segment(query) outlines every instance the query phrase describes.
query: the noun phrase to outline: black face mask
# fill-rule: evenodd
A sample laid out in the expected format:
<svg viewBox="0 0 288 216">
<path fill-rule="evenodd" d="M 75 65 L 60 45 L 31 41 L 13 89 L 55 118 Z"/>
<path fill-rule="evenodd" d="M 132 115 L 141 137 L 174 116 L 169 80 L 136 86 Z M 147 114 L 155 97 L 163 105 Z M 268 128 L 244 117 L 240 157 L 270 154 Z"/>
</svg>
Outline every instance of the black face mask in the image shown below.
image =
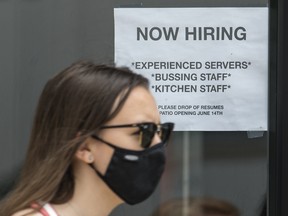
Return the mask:
<svg viewBox="0 0 288 216">
<path fill-rule="evenodd" d="M 164 170 L 165 162 L 165 144 L 162 142 L 144 150 L 140 151 L 129 150 L 118 147 L 107 142 L 97 137 L 97 139 L 111 146 L 115 150 L 109 165 L 104 176 L 94 168 L 97 173 L 110 188 L 122 199 L 127 203 L 131 205 L 139 203 L 143 201 L 149 197 L 154 191 L 159 181 Z"/>
</svg>

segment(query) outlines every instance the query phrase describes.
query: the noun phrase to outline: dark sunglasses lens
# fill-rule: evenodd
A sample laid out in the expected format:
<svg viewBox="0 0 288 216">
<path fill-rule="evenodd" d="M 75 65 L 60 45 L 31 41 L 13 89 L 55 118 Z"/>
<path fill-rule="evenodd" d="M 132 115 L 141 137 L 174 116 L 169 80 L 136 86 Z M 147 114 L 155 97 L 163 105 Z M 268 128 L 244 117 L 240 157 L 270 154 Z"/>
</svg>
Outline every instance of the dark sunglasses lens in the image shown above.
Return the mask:
<svg viewBox="0 0 288 216">
<path fill-rule="evenodd" d="M 155 124 L 151 123 L 146 123 L 148 124 L 144 124 L 142 128 L 141 127 L 142 135 L 141 145 L 143 148 L 147 148 L 151 145 L 152 141 L 152 140 L 157 129 L 157 126 Z"/>
<path fill-rule="evenodd" d="M 163 142 L 167 142 L 169 138 L 174 127 L 174 124 L 172 123 L 165 123 L 161 125 L 161 139 Z"/>
<path fill-rule="evenodd" d="M 157 131 L 157 125 L 152 123 L 146 123 L 148 124 L 144 124 L 141 129 L 142 133 L 142 137 L 141 146 L 144 148 L 148 148 L 151 144 L 154 136 Z M 159 131 L 160 137 L 162 142 L 167 142 L 169 138 L 174 127 L 174 123 L 163 123 L 165 124 L 161 124 L 160 133 Z"/>
</svg>

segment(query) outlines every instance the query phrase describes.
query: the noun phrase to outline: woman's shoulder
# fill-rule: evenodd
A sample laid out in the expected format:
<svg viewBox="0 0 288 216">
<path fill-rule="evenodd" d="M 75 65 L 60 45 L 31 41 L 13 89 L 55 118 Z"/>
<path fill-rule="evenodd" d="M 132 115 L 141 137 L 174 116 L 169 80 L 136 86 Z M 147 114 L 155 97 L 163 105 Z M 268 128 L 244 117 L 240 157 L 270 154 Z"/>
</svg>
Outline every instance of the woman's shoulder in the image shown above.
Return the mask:
<svg viewBox="0 0 288 216">
<path fill-rule="evenodd" d="M 13 216 L 43 216 L 41 213 L 37 212 L 33 209 L 31 208 L 23 210 L 17 212 L 12 215 Z"/>
</svg>

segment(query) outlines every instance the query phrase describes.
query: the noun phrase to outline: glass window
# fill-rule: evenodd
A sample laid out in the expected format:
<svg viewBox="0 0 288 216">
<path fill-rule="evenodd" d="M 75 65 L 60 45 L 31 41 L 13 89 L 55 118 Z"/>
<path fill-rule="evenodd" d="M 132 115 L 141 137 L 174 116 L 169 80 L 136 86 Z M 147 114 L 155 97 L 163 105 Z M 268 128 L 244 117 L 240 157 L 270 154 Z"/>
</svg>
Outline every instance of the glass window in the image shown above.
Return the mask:
<svg viewBox="0 0 288 216">
<path fill-rule="evenodd" d="M 183 0 L 135 1 L 124 0 L 116 1 L 105 0 L 101 2 L 89 0 L 72 0 L 68 1 L 54 0 L 47 1 L 35 0 L 7 1 L 2 0 L 0 4 L 0 24 L 1 28 L 0 45 L 1 66 L 0 93 L 1 102 L 0 123 L 1 134 L 4 151 L 0 151 L 0 177 L 3 185 L 12 181 L 7 177 L 16 175 L 25 155 L 31 126 L 37 100 L 44 84 L 51 75 L 78 59 L 95 59 L 99 62 L 114 62 L 114 36 L 113 9 L 117 7 L 267 7 L 268 0 L 224 0 L 220 1 L 210 0 L 197 0 L 187 1 Z M 165 202 L 180 198 L 182 203 L 181 209 L 187 207 L 190 198 L 208 197 L 227 201 L 240 210 L 241 215 L 259 215 L 266 195 L 267 181 L 267 133 L 257 134 L 246 132 L 181 132 L 174 132 L 171 144 L 168 149 L 168 164 L 159 186 L 151 198 L 136 206 L 121 205 L 113 211 L 111 215 L 140 216 L 148 216 Z"/>
</svg>

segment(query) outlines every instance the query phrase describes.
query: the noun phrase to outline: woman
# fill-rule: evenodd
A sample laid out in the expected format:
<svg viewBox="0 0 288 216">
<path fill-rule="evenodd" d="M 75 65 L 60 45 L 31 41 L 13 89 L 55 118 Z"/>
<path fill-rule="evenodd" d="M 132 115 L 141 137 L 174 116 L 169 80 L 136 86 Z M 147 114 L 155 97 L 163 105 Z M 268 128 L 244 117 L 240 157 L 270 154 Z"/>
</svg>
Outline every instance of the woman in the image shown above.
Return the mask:
<svg viewBox="0 0 288 216">
<path fill-rule="evenodd" d="M 3 202 L 0 208 L 0 216 L 22 216 L 26 215 L 37 216 L 102 216 L 107 215 L 120 203 L 136 204 L 148 198 L 155 188 L 163 171 L 165 160 L 164 150 L 166 142 L 173 128 L 173 123 L 160 124 L 160 117 L 153 97 L 149 91 L 147 79 L 126 69 L 94 64 L 90 62 L 80 62 L 72 65 L 49 80 L 44 89 L 40 98 L 32 130 L 28 152 L 20 180 L 17 186 Z"/>
</svg>

